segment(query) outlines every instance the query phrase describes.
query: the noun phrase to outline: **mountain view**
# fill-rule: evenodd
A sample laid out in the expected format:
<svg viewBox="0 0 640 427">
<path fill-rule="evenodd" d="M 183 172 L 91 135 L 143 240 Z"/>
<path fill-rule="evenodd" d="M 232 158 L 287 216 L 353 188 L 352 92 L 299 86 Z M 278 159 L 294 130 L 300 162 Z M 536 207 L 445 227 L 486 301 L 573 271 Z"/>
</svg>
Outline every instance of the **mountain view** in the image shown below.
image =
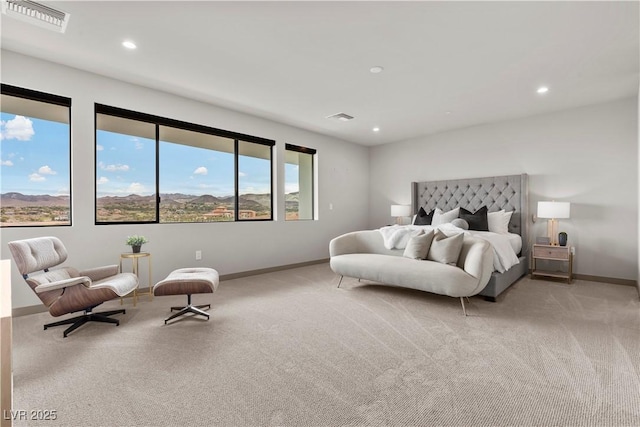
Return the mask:
<svg viewBox="0 0 640 427">
<path fill-rule="evenodd" d="M 70 221 L 70 196 L 28 195 L 12 192 L 0 195 L 1 226 L 42 225 L 68 225 Z M 160 194 L 160 222 L 210 222 L 233 221 L 235 217 L 235 196 L 217 197 L 210 195 L 191 195 L 179 193 Z M 97 199 L 97 222 L 131 222 L 155 220 L 155 196 L 142 196 L 131 194 L 126 196 L 105 196 Z M 242 194 L 239 199 L 239 219 L 271 219 L 271 198 L 269 194 Z M 298 219 L 298 192 L 285 195 L 286 214 L 288 219 Z"/>
</svg>

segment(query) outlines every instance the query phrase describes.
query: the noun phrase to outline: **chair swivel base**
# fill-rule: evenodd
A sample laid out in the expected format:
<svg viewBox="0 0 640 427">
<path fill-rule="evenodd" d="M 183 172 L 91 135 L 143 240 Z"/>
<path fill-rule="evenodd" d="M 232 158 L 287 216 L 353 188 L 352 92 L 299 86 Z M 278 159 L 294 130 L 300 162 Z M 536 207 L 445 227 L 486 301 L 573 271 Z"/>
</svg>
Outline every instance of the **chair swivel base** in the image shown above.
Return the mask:
<svg viewBox="0 0 640 427">
<path fill-rule="evenodd" d="M 114 325 L 119 326 L 119 320 L 108 317 L 117 314 L 125 314 L 125 310 L 124 309 L 118 310 L 95 313 L 87 310 L 83 315 L 44 325 L 44 330 L 52 327 L 70 324 L 72 325 L 64 331 L 63 335 L 65 339 L 68 334 L 86 323 L 91 321 L 116 324 Z"/>
<path fill-rule="evenodd" d="M 195 315 L 200 315 L 206 317 L 207 321 L 209 319 L 210 315 L 201 309 L 203 308 L 210 308 L 211 306 L 210 304 L 200 305 L 191 305 L 191 295 L 187 295 L 188 299 L 188 303 L 187 306 L 177 306 L 171 307 L 171 311 L 178 310 L 178 312 L 173 314 L 165 320 L 165 325 L 169 321 L 180 316 L 184 315 L 188 313 L 192 313 Z"/>
</svg>

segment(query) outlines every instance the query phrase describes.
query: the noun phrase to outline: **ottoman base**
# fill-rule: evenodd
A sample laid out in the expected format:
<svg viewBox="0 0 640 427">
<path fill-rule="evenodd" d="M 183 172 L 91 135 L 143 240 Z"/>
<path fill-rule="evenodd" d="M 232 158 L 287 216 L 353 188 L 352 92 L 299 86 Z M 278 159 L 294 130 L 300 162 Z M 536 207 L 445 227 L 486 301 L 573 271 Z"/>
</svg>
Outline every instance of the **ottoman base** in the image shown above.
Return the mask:
<svg viewBox="0 0 640 427">
<path fill-rule="evenodd" d="M 179 307 L 171 307 L 171 311 L 178 310 L 180 311 L 172 315 L 165 320 L 165 325 L 169 321 L 180 316 L 184 315 L 188 313 L 192 313 L 195 315 L 200 315 L 206 317 L 207 321 L 209 318 L 209 314 L 202 310 L 202 308 L 210 308 L 211 306 L 210 304 L 200 305 L 191 305 L 191 295 L 187 295 L 188 299 L 188 305 Z"/>
</svg>

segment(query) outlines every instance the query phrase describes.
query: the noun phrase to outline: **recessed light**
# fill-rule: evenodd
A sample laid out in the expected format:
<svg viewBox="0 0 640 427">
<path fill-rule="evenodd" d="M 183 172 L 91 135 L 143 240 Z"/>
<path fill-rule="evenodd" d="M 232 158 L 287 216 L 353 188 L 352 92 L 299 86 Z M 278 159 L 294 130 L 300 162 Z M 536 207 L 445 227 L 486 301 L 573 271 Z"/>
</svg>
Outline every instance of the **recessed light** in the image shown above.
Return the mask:
<svg viewBox="0 0 640 427">
<path fill-rule="evenodd" d="M 380 128 L 379 127 L 375 127 L 371 130 L 373 130 L 373 132 L 379 132 L 380 130 Z"/>
<path fill-rule="evenodd" d="M 376 74 L 380 73 L 385 69 L 381 66 L 374 66 L 370 68 L 370 72 Z"/>
<path fill-rule="evenodd" d="M 451 111 L 446 111 L 445 113 L 446 115 L 450 115 L 451 113 Z"/>
<path fill-rule="evenodd" d="M 132 50 L 137 48 L 136 44 L 134 42 L 127 40 L 122 42 L 122 46 L 123 46 L 128 49 L 130 49 Z"/>
<path fill-rule="evenodd" d="M 543 94 L 548 92 L 549 88 L 545 86 L 544 86 L 537 88 L 537 93 L 539 94 Z"/>
</svg>

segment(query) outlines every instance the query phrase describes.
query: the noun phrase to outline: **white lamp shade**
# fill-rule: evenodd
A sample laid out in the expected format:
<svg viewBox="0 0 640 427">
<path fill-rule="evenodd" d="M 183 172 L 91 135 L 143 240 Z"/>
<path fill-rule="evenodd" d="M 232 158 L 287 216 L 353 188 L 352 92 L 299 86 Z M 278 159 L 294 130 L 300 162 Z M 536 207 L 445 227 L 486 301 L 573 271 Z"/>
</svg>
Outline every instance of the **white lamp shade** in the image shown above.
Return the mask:
<svg viewBox="0 0 640 427">
<path fill-rule="evenodd" d="M 542 218 L 553 219 L 557 219 L 570 218 L 570 202 L 540 201 L 537 207 L 537 217 Z"/>
<path fill-rule="evenodd" d="M 409 205 L 391 205 L 391 216 L 394 217 L 407 217 L 411 215 L 411 206 Z"/>
</svg>

